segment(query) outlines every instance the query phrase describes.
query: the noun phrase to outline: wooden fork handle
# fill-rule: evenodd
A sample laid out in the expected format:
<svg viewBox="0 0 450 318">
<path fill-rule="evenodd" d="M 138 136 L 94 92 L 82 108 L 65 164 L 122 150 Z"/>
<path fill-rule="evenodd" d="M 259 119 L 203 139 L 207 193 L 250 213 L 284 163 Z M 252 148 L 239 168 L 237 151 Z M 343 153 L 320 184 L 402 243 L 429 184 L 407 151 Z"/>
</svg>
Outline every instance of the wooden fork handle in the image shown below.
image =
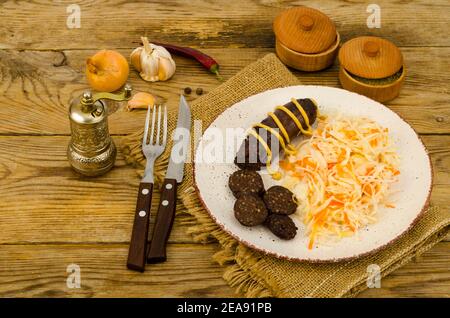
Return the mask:
<svg viewBox="0 0 450 318">
<path fill-rule="evenodd" d="M 173 223 L 175 215 L 177 192 L 177 181 L 174 179 L 165 179 L 161 189 L 161 196 L 154 228 L 147 257 L 147 263 L 158 263 L 166 261 L 166 247 Z"/>
<path fill-rule="evenodd" d="M 148 234 L 150 215 L 153 185 L 152 183 L 145 183 L 141 182 L 139 188 L 133 227 L 127 263 L 128 269 L 134 270 L 142 272 L 145 270 L 146 255 L 147 249 Z"/>
</svg>

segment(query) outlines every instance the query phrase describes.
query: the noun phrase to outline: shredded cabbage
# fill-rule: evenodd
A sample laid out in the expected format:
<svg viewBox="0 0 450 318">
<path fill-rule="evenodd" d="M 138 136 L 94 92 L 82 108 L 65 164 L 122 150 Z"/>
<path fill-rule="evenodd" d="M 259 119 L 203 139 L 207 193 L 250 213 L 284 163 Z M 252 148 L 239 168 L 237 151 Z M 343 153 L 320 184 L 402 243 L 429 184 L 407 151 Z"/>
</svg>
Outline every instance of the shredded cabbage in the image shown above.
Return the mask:
<svg viewBox="0 0 450 318">
<path fill-rule="evenodd" d="M 369 224 L 377 221 L 377 214 L 379 207 L 383 206 L 394 208 L 393 204 L 387 201 L 391 184 L 397 181 L 400 173 L 398 169 L 399 159 L 389 136 L 388 129 L 367 118 L 350 118 L 339 116 L 333 118 L 325 117 L 319 119 L 317 128 L 313 132 L 312 137 L 301 142 L 296 148 L 296 153 L 288 156 L 279 163 L 283 176 L 283 184 L 295 194 L 299 202 L 297 213 L 305 224 L 309 238 L 308 248 L 312 249 L 314 245 L 320 242 L 325 244 L 330 241 L 353 235 L 357 230 Z"/>
</svg>

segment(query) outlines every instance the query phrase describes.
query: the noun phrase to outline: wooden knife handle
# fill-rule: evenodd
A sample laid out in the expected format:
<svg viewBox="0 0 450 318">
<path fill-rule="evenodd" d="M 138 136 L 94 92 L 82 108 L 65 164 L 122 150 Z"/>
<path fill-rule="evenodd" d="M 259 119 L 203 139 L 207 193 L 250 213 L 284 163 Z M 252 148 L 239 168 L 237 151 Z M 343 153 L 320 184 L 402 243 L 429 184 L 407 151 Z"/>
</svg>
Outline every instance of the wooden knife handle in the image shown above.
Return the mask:
<svg viewBox="0 0 450 318">
<path fill-rule="evenodd" d="M 175 179 L 165 179 L 161 189 L 161 196 L 157 214 L 155 226 L 153 232 L 149 250 L 147 257 L 147 263 L 157 263 L 166 261 L 166 247 L 168 238 L 169 238 L 175 215 L 177 192 L 177 183 Z"/>
<path fill-rule="evenodd" d="M 128 257 L 127 264 L 128 269 L 134 270 L 142 272 L 145 270 L 146 255 L 147 249 L 148 234 L 152 196 L 153 184 L 151 183 L 140 183 L 136 206 L 135 216 L 134 221 Z"/>
</svg>

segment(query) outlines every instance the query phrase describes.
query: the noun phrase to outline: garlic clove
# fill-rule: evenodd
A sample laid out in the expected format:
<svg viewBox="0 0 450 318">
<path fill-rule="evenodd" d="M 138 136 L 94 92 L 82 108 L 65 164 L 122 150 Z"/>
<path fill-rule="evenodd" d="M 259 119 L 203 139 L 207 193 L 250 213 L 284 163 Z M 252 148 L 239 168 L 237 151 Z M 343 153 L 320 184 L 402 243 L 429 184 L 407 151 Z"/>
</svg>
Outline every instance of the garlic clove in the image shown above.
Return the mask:
<svg viewBox="0 0 450 318">
<path fill-rule="evenodd" d="M 141 71 L 141 64 L 140 57 L 142 53 L 143 49 L 143 47 L 139 47 L 135 49 L 134 49 L 131 54 L 130 56 L 130 60 L 133 67 L 139 72 Z"/>
<path fill-rule="evenodd" d="M 172 77 L 175 72 L 176 68 L 175 64 L 172 59 L 162 58 L 161 57 L 159 61 L 159 65 L 158 74 L 159 80 L 163 81 L 167 80 Z"/>
<path fill-rule="evenodd" d="M 173 59 L 170 53 L 165 47 L 157 45 L 150 43 L 150 46 L 154 53 L 155 55 L 156 53 L 159 58 Z"/>
<path fill-rule="evenodd" d="M 159 81 L 158 73 L 159 67 L 159 59 L 156 58 L 150 55 L 146 55 L 145 54 L 141 55 L 141 63 L 142 69 L 140 73 L 140 75 L 143 79 L 147 81 L 154 82 Z"/>
<path fill-rule="evenodd" d="M 152 107 L 155 105 L 155 100 L 156 100 L 155 96 L 149 93 L 143 92 L 138 92 L 128 101 L 127 108 L 128 110 L 137 109 L 147 109 L 149 106 Z"/>
</svg>

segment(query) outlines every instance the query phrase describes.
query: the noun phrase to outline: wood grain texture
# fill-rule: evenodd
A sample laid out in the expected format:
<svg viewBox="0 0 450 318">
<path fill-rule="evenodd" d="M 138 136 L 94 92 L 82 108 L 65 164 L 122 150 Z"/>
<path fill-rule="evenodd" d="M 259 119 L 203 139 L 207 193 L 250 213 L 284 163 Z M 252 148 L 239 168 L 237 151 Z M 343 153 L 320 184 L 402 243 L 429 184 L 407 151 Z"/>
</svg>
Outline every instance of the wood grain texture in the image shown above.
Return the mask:
<svg viewBox="0 0 450 318">
<path fill-rule="evenodd" d="M 421 0 L 411 3 L 400 0 L 380 0 L 376 2 L 381 8 L 382 20 L 380 29 L 367 29 L 366 22 L 369 15 L 366 11 L 369 2 L 361 0 L 353 1 L 314 0 L 298 1 L 257 0 L 253 1 L 239 1 L 219 0 L 215 1 L 199 0 L 121 1 L 108 0 L 96 1 L 86 0 L 77 2 L 81 11 L 81 29 L 70 29 L 65 25 L 69 15 L 65 8 L 74 1 L 66 0 L 55 3 L 49 0 L 39 1 L 11 1 L 0 3 L 0 48 L 52 50 L 90 48 L 132 48 L 142 35 L 162 42 L 169 42 L 202 47 L 273 47 L 274 41 L 272 22 L 277 14 L 286 8 L 298 5 L 306 5 L 320 10 L 331 17 L 339 31 L 343 36 L 343 41 L 361 35 L 383 36 L 401 46 L 450 46 L 450 38 L 442 33 L 450 22 L 448 1 L 444 0 L 429 1 Z"/>
<path fill-rule="evenodd" d="M 173 256 L 170 262 L 159 264 L 147 265 L 146 272 L 140 273 L 126 269 L 128 246 L 123 244 L 69 245 L 26 245 L 0 246 L 0 297 L 169 297 L 229 297 L 234 296 L 234 292 L 221 277 L 223 272 L 220 267 L 212 263 L 211 256 L 218 247 L 213 244 L 206 245 L 192 244 L 173 244 L 169 246 L 168 251 L 169 255 Z M 81 281 L 81 288 L 69 289 L 65 282 L 70 274 L 66 272 L 67 265 L 75 264 L 80 267 Z"/>
<path fill-rule="evenodd" d="M 379 85 L 373 85 L 366 83 L 364 83 L 356 79 L 345 69 L 342 66 L 339 71 L 339 79 L 342 87 L 347 90 L 366 96 L 381 103 L 386 103 L 394 99 L 400 94 L 407 72 L 406 68 L 402 68 L 402 71 L 400 77 L 393 81 L 385 84 Z"/>
<path fill-rule="evenodd" d="M 86 57 L 94 54 L 96 50 L 54 52 L 50 51 L 0 51 L 0 134 L 70 134 L 67 110 L 71 99 L 79 95 L 88 88 L 84 74 L 84 65 Z M 388 104 L 390 108 L 398 113 L 420 133 L 450 133 L 450 94 L 447 71 L 450 67 L 450 48 L 403 48 L 403 52 L 408 70 L 404 86 L 399 97 Z M 221 83 L 197 63 L 185 58 L 176 57 L 177 71 L 173 78 L 167 82 L 148 83 L 140 80 L 136 71 L 132 70 L 129 81 L 136 91 L 148 91 L 168 101 L 169 107 L 177 107 L 179 95 L 185 87 L 197 88 L 201 86 L 206 93 Z M 221 73 L 226 80 L 247 65 L 268 53 L 274 49 L 230 49 L 206 49 L 205 52 L 215 57 L 221 65 Z M 126 134 L 131 133 L 142 127 L 145 115 L 141 110 L 127 112 L 122 108 L 109 118 L 111 134 Z M 338 66 L 336 62 L 332 68 L 316 73 L 295 72 L 302 84 L 321 85 L 340 87 L 338 77 Z M 198 97 L 193 93 L 188 97 L 188 101 Z M 126 56 L 131 50 L 118 50 Z"/>
<path fill-rule="evenodd" d="M 147 256 L 147 263 L 159 263 L 167 261 L 167 244 L 170 236 L 174 221 L 176 212 L 177 190 L 178 187 L 177 180 L 173 179 L 166 179 L 162 183 L 160 195 L 160 202 L 157 211 L 156 220 Z"/>
<path fill-rule="evenodd" d="M 286 47 L 280 42 L 277 39 L 275 46 L 276 53 L 279 58 L 284 64 L 297 70 L 311 72 L 319 71 L 327 68 L 331 66 L 335 61 L 337 53 L 339 49 L 340 41 L 340 37 L 339 33 L 336 33 L 336 40 L 334 44 L 327 50 L 323 52 L 316 54 L 307 54 L 299 53 L 290 49 Z"/>
<path fill-rule="evenodd" d="M 149 183 L 141 182 L 138 190 L 134 221 L 132 231 L 127 262 L 127 267 L 130 269 L 142 272 L 145 270 L 146 258 L 147 250 L 149 223 L 151 211 L 152 195 L 154 183 Z M 143 192 L 147 190 L 147 194 Z"/>
<path fill-rule="evenodd" d="M 401 95 L 388 105 L 421 132 L 432 156 L 435 178 L 432 203 L 449 210 L 450 184 L 450 91 L 448 87 L 448 71 L 450 67 L 449 4 L 447 0 L 427 1 L 380 0 L 376 2 L 381 8 L 381 29 L 368 29 L 366 25 L 368 2 L 363 0 L 350 1 L 314 0 L 298 1 L 258 0 L 249 1 L 167 0 L 144 1 L 88 0 L 77 1 L 81 10 L 81 29 L 70 29 L 66 27 L 67 6 L 74 1 L 22 1 L 0 0 L 0 297 L 124 297 L 229 297 L 235 295 L 222 279 L 222 269 L 212 263 L 211 257 L 218 247 L 214 244 L 195 244 L 177 217 L 169 240 L 168 253 L 173 256 L 170 262 L 154 265 L 143 274 L 126 270 L 126 262 L 139 180 L 134 169 L 126 165 L 120 152 L 114 170 L 94 180 L 79 176 L 70 169 L 65 153 L 70 133 L 67 111 L 70 100 L 88 87 L 83 73 L 85 59 L 100 49 L 116 49 L 126 56 L 138 45 L 140 36 L 147 36 L 152 40 L 196 47 L 215 57 L 221 65 L 221 73 L 226 80 L 247 65 L 268 53 L 274 52 L 273 18 L 282 10 L 297 5 L 306 5 L 321 10 L 332 18 L 344 42 L 357 36 L 368 35 L 381 36 L 401 47 L 408 73 Z M 382 288 L 368 290 L 360 295 L 367 297 L 449 297 L 450 236 L 415 262 L 402 267 L 382 280 Z M 176 56 L 177 72 L 170 81 L 151 84 L 141 81 L 135 71 L 131 72 L 130 81 L 136 91 L 149 91 L 168 101 L 169 107 L 176 107 L 179 93 L 186 87 L 202 87 L 206 93 L 221 83 L 195 62 Z M 127 113 L 114 103 L 117 112 L 110 117 L 110 131 L 116 135 L 128 134 L 142 127 L 145 113 L 141 111 Z M 330 68 L 317 73 L 294 72 L 304 84 L 338 86 L 338 62 Z M 66 266 L 73 263 L 81 265 L 82 289 L 67 289 L 66 284 Z M 158 204 L 159 196 L 155 191 L 154 204 Z M 115 141 L 120 144 L 123 138 L 115 136 Z M 188 101 L 197 97 L 192 93 Z"/>
<path fill-rule="evenodd" d="M 274 20 L 273 25 L 273 31 L 277 39 L 286 47 L 296 52 L 310 54 L 316 54 L 321 53 L 329 49 L 336 41 L 336 28 L 330 17 L 315 9 L 307 7 L 295 7 L 290 9 L 282 11 Z"/>
<path fill-rule="evenodd" d="M 66 136 L 29 137 L 19 136 L 1 136 L 0 141 L 0 212 L 0 244 L 47 243 L 55 242 L 64 243 L 94 243 L 98 242 L 111 243 L 129 243 L 131 234 L 139 179 L 133 168 L 125 165 L 122 155 L 119 151 L 116 167 L 105 175 L 94 179 L 80 176 L 72 171 L 66 159 L 65 147 L 69 140 Z M 450 195 L 450 136 L 424 136 L 423 140 L 431 153 L 435 177 L 431 203 L 448 208 L 448 199 Z M 170 243 L 193 242 L 192 238 L 181 224 L 176 216 Z M 155 221 L 155 214 L 159 201 L 159 194 L 154 191 L 151 224 Z M 123 139 L 116 136 L 115 141 L 120 145 Z"/>
<path fill-rule="evenodd" d="M 221 277 L 222 269 L 211 261 L 211 255 L 218 249 L 215 244 L 202 245 L 196 244 L 169 244 L 168 253 L 174 257 L 168 263 L 147 265 L 146 273 L 139 273 L 125 269 L 127 246 L 122 244 L 108 244 L 82 245 L 59 244 L 57 245 L 23 245 L 1 246 L 0 253 L 0 297 L 169 297 L 238 297 Z M 406 265 L 381 280 L 382 289 L 370 289 L 361 293 L 359 297 L 450 297 L 448 285 L 450 275 L 448 268 L 450 242 L 442 242 L 421 256 L 419 260 Z M 69 289 L 65 283 L 69 275 L 66 271 L 69 264 L 80 265 L 81 283 L 80 289 Z"/>
<path fill-rule="evenodd" d="M 70 167 L 65 152 L 70 137 L 64 136 L 14 137 L 0 136 L 0 198 L 4 196 L 0 201 L 0 244 L 50 242 L 83 243 L 106 242 L 129 243 L 131 236 L 138 188 L 140 180 L 134 168 L 126 164 L 120 151 L 113 170 L 102 176 L 95 178 L 84 177 L 74 172 Z M 177 217 L 169 242 L 193 242 L 192 237 L 185 232 Z M 152 203 L 151 229 L 154 223 L 156 210 L 159 202 L 159 193 L 154 189 Z M 122 138 L 114 137 L 115 142 L 120 146 Z"/>
<path fill-rule="evenodd" d="M 349 72 L 360 77 L 371 79 L 378 79 L 391 76 L 401 69 L 403 62 L 403 57 L 399 49 L 391 42 L 381 38 L 377 37 L 361 36 L 348 41 L 343 44 L 339 52 L 339 60 L 342 66 Z"/>
<path fill-rule="evenodd" d="M 360 297 L 450 297 L 450 287 L 449 289 L 450 275 L 449 267 L 450 259 L 449 252 L 450 246 L 450 242 L 441 242 L 421 256 L 417 259 L 395 271 L 385 278 L 381 279 L 381 289 L 367 289 L 358 296 Z"/>
</svg>

